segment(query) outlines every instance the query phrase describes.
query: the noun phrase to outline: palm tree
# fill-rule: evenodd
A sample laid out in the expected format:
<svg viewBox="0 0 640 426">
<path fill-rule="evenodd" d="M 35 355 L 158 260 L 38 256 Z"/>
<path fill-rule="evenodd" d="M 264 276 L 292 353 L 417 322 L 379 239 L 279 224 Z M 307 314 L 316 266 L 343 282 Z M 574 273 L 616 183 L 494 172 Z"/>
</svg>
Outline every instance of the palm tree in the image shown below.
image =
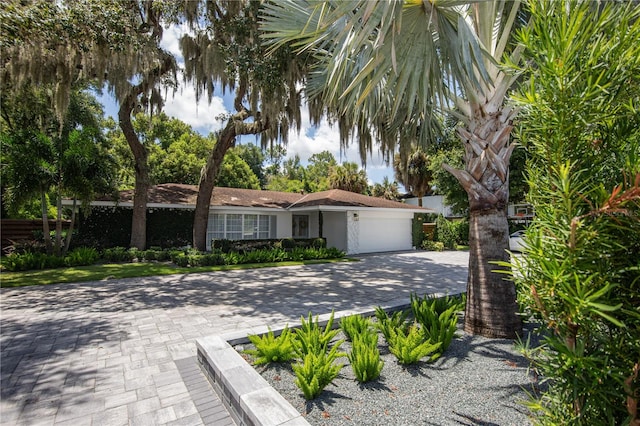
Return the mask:
<svg viewBox="0 0 640 426">
<path fill-rule="evenodd" d="M 342 163 L 344 164 L 332 167 L 329 174 L 329 184 L 332 189 L 340 189 L 346 191 L 357 193 L 365 193 L 368 188 L 368 182 L 365 170 L 359 170 L 357 163 L 348 162 Z"/>
<path fill-rule="evenodd" d="M 276 47 L 285 44 L 314 57 L 315 65 L 308 78 L 307 92 L 311 99 L 321 99 L 340 126 L 342 142 L 346 144 L 356 129 L 362 156 L 371 149 L 373 137 L 378 138 L 382 152 L 406 151 L 417 135 L 420 144 L 426 145 L 438 120 L 433 119 L 438 109 L 454 111 L 463 123 L 458 132 L 465 149 L 465 168 L 461 171 L 443 164 L 459 181 L 467 192 L 470 204 L 470 253 L 465 328 L 467 332 L 493 337 L 515 337 L 521 326 L 517 313 L 515 287 L 496 272 L 495 261 L 507 261 L 508 235 L 507 217 L 509 161 L 514 146 L 510 144 L 511 122 L 516 112 L 505 104 L 506 94 L 517 78 L 505 72 L 500 65 L 506 61 L 519 62 L 520 50 L 511 43 L 512 30 L 519 22 L 519 1 L 498 0 L 477 2 L 443 1 L 325 2 L 308 2 L 290 0 L 270 3 L 264 9 L 263 28 Z"/>
<path fill-rule="evenodd" d="M 396 180 L 404 186 L 406 190 L 414 196 L 418 198 L 418 205 L 422 207 L 422 197 L 427 194 L 431 188 L 432 176 L 429 166 L 430 158 L 422 149 L 418 148 L 406 157 L 399 153 L 394 156 L 394 168 Z"/>
</svg>

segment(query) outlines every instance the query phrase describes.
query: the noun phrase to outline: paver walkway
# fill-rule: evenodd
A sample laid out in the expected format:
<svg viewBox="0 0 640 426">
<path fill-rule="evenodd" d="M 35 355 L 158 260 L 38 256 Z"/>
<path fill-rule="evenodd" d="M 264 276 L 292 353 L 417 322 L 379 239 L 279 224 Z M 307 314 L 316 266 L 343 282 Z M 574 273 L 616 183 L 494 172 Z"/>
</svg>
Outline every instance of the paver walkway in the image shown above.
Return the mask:
<svg viewBox="0 0 640 426">
<path fill-rule="evenodd" d="M 0 424 L 5 425 L 48 425 L 207 424 L 232 424 L 215 400 L 216 396 L 195 369 L 195 339 L 208 335 L 220 334 L 283 321 L 296 322 L 311 310 L 315 314 L 351 309 L 368 308 L 417 293 L 460 292 L 465 290 L 468 256 L 467 252 L 407 252 L 362 257 L 359 262 L 165 276 L 11 289 L 2 289 L 0 295 L 0 350 Z"/>
</svg>

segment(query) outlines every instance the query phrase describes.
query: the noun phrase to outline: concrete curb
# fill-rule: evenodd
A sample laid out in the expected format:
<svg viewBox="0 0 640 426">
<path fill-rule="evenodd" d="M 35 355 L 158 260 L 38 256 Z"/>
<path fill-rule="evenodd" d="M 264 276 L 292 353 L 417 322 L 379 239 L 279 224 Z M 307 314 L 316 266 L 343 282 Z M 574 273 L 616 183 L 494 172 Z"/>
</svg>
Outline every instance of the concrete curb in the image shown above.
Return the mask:
<svg viewBox="0 0 640 426">
<path fill-rule="evenodd" d="M 261 376 L 232 346 L 235 345 L 249 343 L 248 335 L 261 335 L 269 332 L 269 327 L 262 326 L 236 332 L 205 337 L 196 341 L 198 363 L 238 426 L 305 426 L 309 424 L 300 413 Z M 339 326 L 340 318 L 358 314 L 365 316 L 374 316 L 376 309 L 363 309 L 359 310 L 347 310 L 334 313 L 334 328 Z M 407 308 L 411 305 L 404 297 L 381 306 L 384 310 L 391 312 Z M 280 334 L 287 324 L 274 324 L 270 329 L 276 336 Z M 318 315 L 319 326 L 326 326 L 331 314 Z M 433 297 L 442 297 L 446 294 L 436 293 Z"/>
</svg>

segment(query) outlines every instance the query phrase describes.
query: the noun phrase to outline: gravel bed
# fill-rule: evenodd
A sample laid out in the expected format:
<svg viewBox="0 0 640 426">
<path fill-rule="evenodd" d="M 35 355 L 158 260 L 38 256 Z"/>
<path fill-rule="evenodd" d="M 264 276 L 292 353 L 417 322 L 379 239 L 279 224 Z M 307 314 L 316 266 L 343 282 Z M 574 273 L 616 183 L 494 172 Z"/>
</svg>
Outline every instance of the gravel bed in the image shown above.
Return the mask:
<svg viewBox="0 0 640 426">
<path fill-rule="evenodd" d="M 361 385 L 355 378 L 346 358 L 339 360 L 345 365 L 337 379 L 323 390 L 319 397 L 311 401 L 306 401 L 302 393 L 294 383 L 295 376 L 289 364 L 277 364 L 256 367 L 257 371 L 301 413 L 311 425 L 481 425 L 530 425 L 529 412 L 521 403 L 537 386 L 537 381 L 528 368 L 528 362 L 515 350 L 513 341 L 472 336 L 459 331 L 459 337 L 454 339 L 441 358 L 432 363 L 421 362 L 407 367 L 398 364 L 381 335 L 379 347 L 385 364 L 380 377 L 375 381 Z M 345 352 L 350 350 L 350 343 L 346 341 L 340 349 Z M 249 349 L 252 345 L 242 345 L 237 350 Z"/>
</svg>

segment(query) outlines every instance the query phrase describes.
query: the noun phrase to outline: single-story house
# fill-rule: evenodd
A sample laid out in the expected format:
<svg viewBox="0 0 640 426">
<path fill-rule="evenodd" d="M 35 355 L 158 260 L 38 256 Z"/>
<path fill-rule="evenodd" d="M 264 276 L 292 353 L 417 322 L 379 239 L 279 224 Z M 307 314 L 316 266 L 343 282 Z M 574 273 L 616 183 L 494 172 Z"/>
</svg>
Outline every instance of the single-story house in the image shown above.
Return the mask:
<svg viewBox="0 0 640 426">
<path fill-rule="evenodd" d="M 431 210 L 411 205 L 336 189 L 315 193 L 303 194 L 273 191 L 215 187 L 211 198 L 207 238 L 209 250 L 213 239 L 225 239 L 312 238 L 321 237 L 326 238 L 327 246 L 337 248 L 351 254 L 404 250 L 412 249 L 412 220 L 415 213 L 429 213 Z M 147 207 L 150 214 L 158 210 L 195 209 L 198 187 L 193 185 L 175 184 L 161 184 L 150 188 Z M 133 207 L 133 190 L 119 192 L 118 200 L 103 198 L 93 201 L 91 206 L 129 208 Z"/>
</svg>

